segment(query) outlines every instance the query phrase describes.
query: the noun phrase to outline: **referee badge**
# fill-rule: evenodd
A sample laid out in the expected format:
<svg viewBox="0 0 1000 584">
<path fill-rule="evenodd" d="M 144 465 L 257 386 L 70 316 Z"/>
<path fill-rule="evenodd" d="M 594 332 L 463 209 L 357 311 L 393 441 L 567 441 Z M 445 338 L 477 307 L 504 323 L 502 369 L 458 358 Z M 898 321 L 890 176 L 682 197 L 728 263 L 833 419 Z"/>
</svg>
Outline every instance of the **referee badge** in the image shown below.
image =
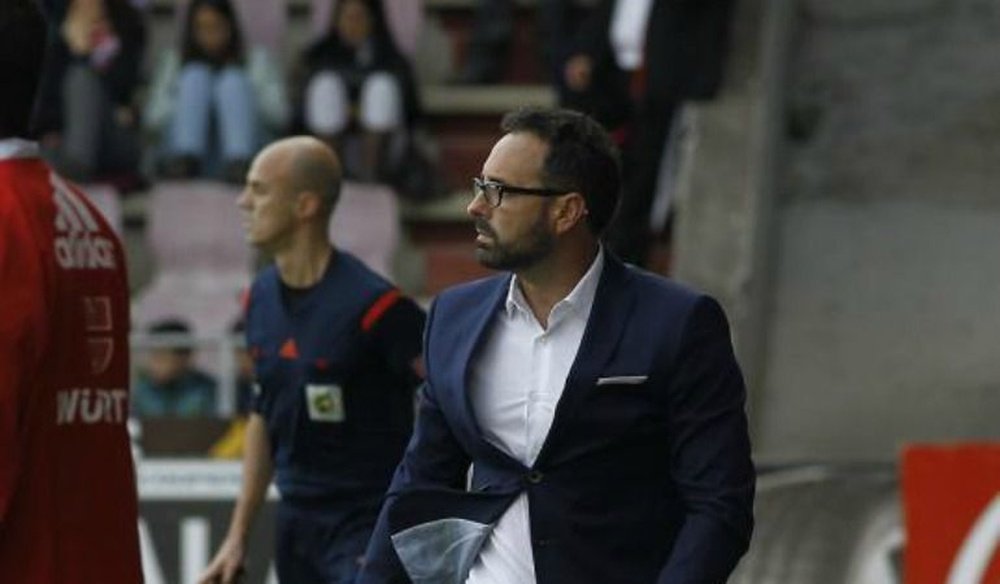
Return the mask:
<svg viewBox="0 0 1000 584">
<path fill-rule="evenodd" d="M 330 384 L 321 385 L 317 384 L 306 384 L 305 389 L 309 415 L 310 420 L 317 422 L 344 422 L 345 416 L 342 388 L 338 385 Z"/>
</svg>

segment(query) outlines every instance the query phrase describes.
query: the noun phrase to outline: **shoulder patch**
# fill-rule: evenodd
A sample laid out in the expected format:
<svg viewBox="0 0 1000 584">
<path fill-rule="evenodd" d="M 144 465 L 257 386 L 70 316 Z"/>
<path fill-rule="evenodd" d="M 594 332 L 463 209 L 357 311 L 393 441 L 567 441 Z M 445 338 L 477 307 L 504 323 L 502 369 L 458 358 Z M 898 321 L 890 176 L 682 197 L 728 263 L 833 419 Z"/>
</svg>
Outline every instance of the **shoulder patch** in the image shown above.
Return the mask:
<svg viewBox="0 0 1000 584">
<path fill-rule="evenodd" d="M 371 305 L 362 318 L 361 325 L 362 331 L 367 332 L 373 327 L 389 308 L 395 304 L 401 297 L 401 292 L 397 289 L 391 289 L 383 294 Z"/>
</svg>

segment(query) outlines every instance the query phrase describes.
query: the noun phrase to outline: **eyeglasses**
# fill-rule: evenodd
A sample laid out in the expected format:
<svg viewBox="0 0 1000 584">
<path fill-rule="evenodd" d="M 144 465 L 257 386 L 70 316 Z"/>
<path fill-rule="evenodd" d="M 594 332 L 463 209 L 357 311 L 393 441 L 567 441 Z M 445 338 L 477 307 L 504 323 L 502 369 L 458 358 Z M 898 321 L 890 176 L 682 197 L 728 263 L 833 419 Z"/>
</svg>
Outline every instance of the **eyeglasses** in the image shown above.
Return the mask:
<svg viewBox="0 0 1000 584">
<path fill-rule="evenodd" d="M 496 181 L 476 177 L 473 180 L 473 190 L 474 196 L 482 196 L 492 207 L 499 207 L 502 202 L 504 194 L 522 194 L 549 197 L 559 196 L 564 195 L 570 192 L 561 190 L 545 188 L 533 188 L 512 186 Z"/>
</svg>

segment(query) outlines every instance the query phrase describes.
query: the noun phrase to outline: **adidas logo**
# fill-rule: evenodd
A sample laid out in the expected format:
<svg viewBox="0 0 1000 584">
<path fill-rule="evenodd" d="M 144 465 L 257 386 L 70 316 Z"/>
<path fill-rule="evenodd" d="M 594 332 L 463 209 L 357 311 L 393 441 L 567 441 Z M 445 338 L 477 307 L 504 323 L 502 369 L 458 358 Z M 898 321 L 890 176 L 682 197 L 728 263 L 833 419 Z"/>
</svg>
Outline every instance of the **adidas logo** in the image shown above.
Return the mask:
<svg viewBox="0 0 1000 584">
<path fill-rule="evenodd" d="M 102 233 L 100 225 L 89 208 L 82 202 L 77 194 L 57 175 L 50 174 L 54 200 L 57 208 L 55 249 L 57 262 L 64 269 L 115 269 L 114 243 Z"/>
</svg>

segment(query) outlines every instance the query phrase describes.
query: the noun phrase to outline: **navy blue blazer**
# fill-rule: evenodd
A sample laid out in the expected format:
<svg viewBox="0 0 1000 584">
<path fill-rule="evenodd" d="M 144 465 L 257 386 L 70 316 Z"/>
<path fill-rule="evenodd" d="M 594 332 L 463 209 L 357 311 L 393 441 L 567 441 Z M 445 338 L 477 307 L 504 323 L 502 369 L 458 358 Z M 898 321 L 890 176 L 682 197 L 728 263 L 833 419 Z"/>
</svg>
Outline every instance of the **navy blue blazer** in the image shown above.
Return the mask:
<svg viewBox="0 0 1000 584">
<path fill-rule="evenodd" d="M 732 349 L 726 317 L 716 301 L 665 279 L 628 266 L 608 253 L 590 317 L 547 438 L 533 466 L 528 468 L 482 438 L 468 395 L 468 367 L 505 300 L 511 275 L 499 275 L 442 292 L 432 307 L 425 334 L 426 382 L 422 390 L 416 429 L 389 491 L 369 547 L 360 582 L 365 584 L 399 582 L 462 582 L 494 522 L 521 491 L 528 493 L 535 570 L 538 583 L 626 583 L 696 584 L 724 583 L 750 542 L 755 481 L 744 408 L 745 386 Z"/>
</svg>

